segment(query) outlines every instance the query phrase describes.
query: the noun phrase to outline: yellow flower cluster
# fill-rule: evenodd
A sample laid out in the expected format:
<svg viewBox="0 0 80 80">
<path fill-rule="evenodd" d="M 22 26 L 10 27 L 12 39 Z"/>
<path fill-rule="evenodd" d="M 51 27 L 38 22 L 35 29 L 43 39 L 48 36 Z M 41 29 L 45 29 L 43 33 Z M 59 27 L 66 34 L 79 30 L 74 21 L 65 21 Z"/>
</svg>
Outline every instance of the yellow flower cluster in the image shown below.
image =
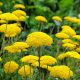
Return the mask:
<svg viewBox="0 0 80 80">
<path fill-rule="evenodd" d="M 45 17 L 41 16 L 36 16 L 35 19 L 36 20 L 40 22 L 47 22 L 47 19 Z"/>
<path fill-rule="evenodd" d="M 80 24 L 80 19 L 68 16 L 67 16 L 63 18 L 65 19 L 64 20 L 74 23 Z"/>
<path fill-rule="evenodd" d="M 20 59 L 21 62 L 31 63 L 30 64 L 37 62 L 35 61 L 38 61 L 39 58 L 37 57 L 39 56 L 29 55 L 27 56 L 25 56 Z"/>
<path fill-rule="evenodd" d="M 47 68 L 47 66 L 57 63 L 57 61 L 54 57 L 46 55 L 42 56 L 40 58 L 40 67 L 43 68 Z M 33 63 L 32 66 L 39 67 L 39 61 L 37 61 Z"/>
<path fill-rule="evenodd" d="M 54 16 L 53 15 L 52 20 L 54 20 L 62 22 L 62 19 L 58 16 Z"/>
<path fill-rule="evenodd" d="M 33 68 L 27 65 L 22 66 L 18 71 L 18 74 L 24 77 L 29 76 L 31 76 L 33 73 Z"/>
<path fill-rule="evenodd" d="M 15 3 L 14 8 L 19 9 L 25 9 L 25 6 L 22 4 L 16 4 Z"/>
<path fill-rule="evenodd" d="M 60 33 L 56 33 L 55 36 L 58 38 L 64 39 L 69 38 L 69 35 L 66 34 L 62 32 L 58 32 Z"/>
<path fill-rule="evenodd" d="M 27 16 L 25 11 L 20 10 L 16 10 L 12 12 L 14 15 L 18 17 L 18 21 L 22 21 L 26 20 L 26 16 Z"/>
<path fill-rule="evenodd" d="M 80 41 L 80 35 L 76 35 L 74 36 L 72 37 Z"/>
<path fill-rule="evenodd" d="M 4 24 L 0 26 L 0 32 L 3 32 L 4 33 L 6 37 L 14 37 L 21 32 L 21 28 L 19 27 L 17 23 L 13 23 L 15 24 Z"/>
<path fill-rule="evenodd" d="M 51 45 L 53 42 L 52 38 L 50 36 L 43 32 L 34 32 L 30 34 L 29 34 L 26 40 L 26 41 L 29 45 L 34 47 L 45 46 L 51 46 Z"/>
<path fill-rule="evenodd" d="M 68 51 L 68 52 L 60 54 L 58 57 L 59 60 L 62 60 L 67 57 L 70 58 L 80 59 L 80 54 L 74 51 Z"/>
<path fill-rule="evenodd" d="M 4 70 L 6 74 L 15 72 L 18 68 L 19 66 L 16 62 L 12 61 L 8 61 L 10 62 L 6 62 L 4 66 Z"/>
<path fill-rule="evenodd" d="M 68 66 L 62 65 L 58 66 L 55 66 L 51 68 L 50 73 L 51 76 L 56 77 L 63 79 L 67 79 L 73 76 L 73 73 Z"/>
<path fill-rule="evenodd" d="M 6 50 L 10 53 L 15 53 L 23 51 L 27 51 L 26 47 L 27 48 L 30 46 L 25 42 L 15 42 L 15 43 L 9 46 L 7 46 L 3 49 Z"/>
<path fill-rule="evenodd" d="M 9 13 L 4 13 L 0 15 L 0 19 L 8 21 L 12 20 L 10 21 L 18 21 L 18 17 L 13 14 L 8 12 Z"/>
</svg>

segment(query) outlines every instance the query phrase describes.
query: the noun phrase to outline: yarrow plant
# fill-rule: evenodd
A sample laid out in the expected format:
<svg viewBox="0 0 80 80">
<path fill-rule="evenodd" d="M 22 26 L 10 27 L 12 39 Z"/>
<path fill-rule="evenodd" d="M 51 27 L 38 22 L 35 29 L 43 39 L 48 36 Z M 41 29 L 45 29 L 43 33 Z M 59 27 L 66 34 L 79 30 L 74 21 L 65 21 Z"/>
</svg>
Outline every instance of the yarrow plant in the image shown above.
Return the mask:
<svg viewBox="0 0 80 80">
<path fill-rule="evenodd" d="M 6 0 L 6 5 L 5 2 L 4 0 L 2 1 L 0 1 L 0 45 L 0 79 L 3 80 L 79 80 L 80 78 L 80 33 L 78 32 L 80 21 L 80 19 L 68 16 L 66 16 L 62 18 L 62 16 L 54 15 L 56 16 L 51 16 L 49 20 L 48 17 L 48 16 L 41 14 L 30 15 L 30 13 L 33 7 L 33 11 L 35 12 L 37 5 L 35 7 L 33 6 L 25 6 L 26 3 L 22 2 L 24 1 L 17 2 L 20 0 Z M 7 6 L 7 11 L 5 10 L 4 12 L 3 8 L 6 6 Z M 43 7 L 43 10 L 46 11 L 47 9 Z M 27 3 L 30 4 L 34 4 L 33 2 L 31 3 Z M 8 11 L 8 7 L 9 9 L 11 11 Z M 27 18 L 28 14 L 30 16 Z M 50 9 L 48 9 L 49 11 L 50 13 Z M 27 11 L 30 10 L 29 12 Z"/>
</svg>

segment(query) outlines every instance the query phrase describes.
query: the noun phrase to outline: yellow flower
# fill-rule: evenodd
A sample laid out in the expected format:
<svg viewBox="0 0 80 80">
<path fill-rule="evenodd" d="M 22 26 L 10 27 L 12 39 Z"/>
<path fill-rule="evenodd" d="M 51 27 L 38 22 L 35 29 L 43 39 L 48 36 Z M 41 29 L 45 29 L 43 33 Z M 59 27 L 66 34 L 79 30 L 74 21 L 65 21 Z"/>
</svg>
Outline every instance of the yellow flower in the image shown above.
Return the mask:
<svg viewBox="0 0 80 80">
<path fill-rule="evenodd" d="M 24 77 L 27 76 L 31 76 L 33 73 L 33 68 L 27 65 L 22 66 L 18 71 L 18 74 Z"/>
<path fill-rule="evenodd" d="M 15 24 L 4 24 L 0 26 L 0 32 L 4 32 L 5 36 L 8 37 L 14 37 L 21 32 L 21 28 L 19 27 L 17 23 L 13 23 Z"/>
<path fill-rule="evenodd" d="M 4 50 L 6 50 L 10 53 L 15 53 L 20 52 L 28 49 L 25 49 L 29 47 L 29 45 L 25 42 L 16 42 L 10 46 L 8 46 L 4 47 Z"/>
<path fill-rule="evenodd" d="M 75 30 L 70 27 L 70 26 L 65 25 L 63 26 L 62 27 L 62 31 L 61 32 L 65 33 L 71 36 L 77 35 L 76 34 Z"/>
<path fill-rule="evenodd" d="M 80 24 L 80 19 L 72 17 L 66 16 L 68 17 L 64 17 L 64 19 L 67 21 L 71 21 L 69 22 Z"/>
<path fill-rule="evenodd" d="M 4 69 L 5 73 L 11 73 L 15 72 L 18 68 L 19 66 L 16 62 L 12 61 L 8 61 L 10 62 L 6 62 L 4 66 Z"/>
<path fill-rule="evenodd" d="M 62 79 L 67 79 L 73 76 L 73 73 L 68 66 L 62 65 L 58 66 L 56 66 L 52 67 L 50 71 L 50 75 L 54 77 L 58 77 Z"/>
<path fill-rule="evenodd" d="M 45 17 L 41 16 L 36 16 L 35 19 L 36 20 L 40 22 L 47 22 L 47 19 Z"/>
<path fill-rule="evenodd" d="M 77 46 L 75 44 L 69 43 L 65 43 L 61 46 L 71 49 L 73 49 Z"/>
<path fill-rule="evenodd" d="M 0 0 L 0 6 L 4 5 L 3 4 Z"/>
<path fill-rule="evenodd" d="M 80 40 L 80 35 L 76 35 L 72 37 L 76 39 L 79 40 Z"/>
<path fill-rule="evenodd" d="M 11 12 L 19 18 L 22 16 L 26 17 L 26 12 L 25 12 L 21 10 L 14 10 L 16 11 Z"/>
<path fill-rule="evenodd" d="M 4 13 L 0 15 L 0 19 L 8 21 L 12 20 L 17 21 L 18 21 L 18 17 L 11 13 Z"/>
<path fill-rule="evenodd" d="M 80 54 L 74 51 L 69 51 L 65 53 L 69 56 L 67 57 L 78 59 L 80 59 Z"/>
<path fill-rule="evenodd" d="M 25 9 L 25 6 L 22 4 L 16 4 L 15 3 L 14 8 L 19 9 Z"/>
<path fill-rule="evenodd" d="M 37 62 L 35 61 L 38 61 L 39 58 L 37 57 L 39 56 L 29 55 L 27 56 L 25 56 L 19 60 L 22 62 L 31 63 Z"/>
<path fill-rule="evenodd" d="M 52 38 L 50 36 L 43 32 L 34 32 L 30 34 L 29 34 L 26 40 L 26 41 L 29 45 L 34 47 L 45 46 L 51 46 L 51 45 L 53 42 Z"/>
<path fill-rule="evenodd" d="M 1 63 L 2 59 L 0 56 L 0 61 Z"/>
<path fill-rule="evenodd" d="M 79 43 L 77 42 L 72 41 L 74 40 L 69 39 L 65 39 L 61 41 L 63 42 L 61 43 L 71 43 L 77 45 L 79 45 Z"/>
<path fill-rule="evenodd" d="M 59 55 L 58 58 L 60 60 L 62 60 L 68 56 L 66 53 L 63 53 Z"/>
<path fill-rule="evenodd" d="M 60 32 L 58 33 L 57 33 L 54 35 L 58 38 L 64 39 L 69 38 L 69 35 L 65 34 L 67 33 Z"/>
<path fill-rule="evenodd" d="M 43 65 L 51 65 L 56 63 L 57 61 L 54 57 L 46 55 L 45 55 L 41 57 L 40 60 L 40 64 Z"/>
<path fill-rule="evenodd" d="M 53 16 L 52 19 L 58 21 L 62 22 L 62 19 L 58 16 Z"/>
</svg>

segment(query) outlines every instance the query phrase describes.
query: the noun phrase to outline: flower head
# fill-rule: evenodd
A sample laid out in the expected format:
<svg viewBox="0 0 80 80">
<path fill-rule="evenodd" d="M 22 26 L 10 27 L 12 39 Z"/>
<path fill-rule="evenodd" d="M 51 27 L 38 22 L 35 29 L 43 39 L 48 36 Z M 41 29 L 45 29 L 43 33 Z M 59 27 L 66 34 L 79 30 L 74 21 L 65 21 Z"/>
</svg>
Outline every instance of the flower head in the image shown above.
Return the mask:
<svg viewBox="0 0 80 80">
<path fill-rule="evenodd" d="M 54 77 L 58 77 L 62 79 L 67 79 L 73 76 L 73 73 L 68 66 L 62 65 L 58 66 L 56 66 L 52 67 L 50 71 L 50 75 Z"/>
<path fill-rule="evenodd" d="M 45 17 L 41 16 L 36 16 L 35 19 L 36 20 L 40 22 L 47 22 L 47 19 Z"/>
<path fill-rule="evenodd" d="M 26 40 L 26 41 L 29 45 L 34 47 L 45 46 L 51 46 L 51 45 L 53 42 L 52 38 L 50 36 L 43 32 L 34 32 L 30 34 L 29 34 Z"/>
<path fill-rule="evenodd" d="M 24 77 L 27 76 L 34 74 L 33 73 L 33 68 L 27 65 L 22 66 L 18 71 L 18 74 Z"/>
<path fill-rule="evenodd" d="M 5 73 L 11 73 L 15 72 L 18 68 L 19 66 L 16 62 L 12 61 L 8 61 L 10 62 L 6 62 L 4 66 L 4 69 Z"/>
<path fill-rule="evenodd" d="M 14 8 L 19 9 L 25 9 L 25 6 L 22 4 L 16 4 L 15 3 Z"/>
<path fill-rule="evenodd" d="M 52 19 L 58 21 L 62 22 L 62 19 L 58 16 L 53 16 Z"/>
</svg>

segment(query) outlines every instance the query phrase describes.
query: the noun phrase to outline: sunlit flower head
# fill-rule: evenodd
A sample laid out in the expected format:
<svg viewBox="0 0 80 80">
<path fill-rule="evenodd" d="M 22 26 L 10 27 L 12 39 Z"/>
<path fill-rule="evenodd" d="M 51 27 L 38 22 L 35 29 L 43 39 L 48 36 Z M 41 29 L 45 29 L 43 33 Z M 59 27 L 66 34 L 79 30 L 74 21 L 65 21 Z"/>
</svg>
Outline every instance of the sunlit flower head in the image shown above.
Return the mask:
<svg viewBox="0 0 80 80">
<path fill-rule="evenodd" d="M 47 19 L 45 17 L 41 16 L 36 16 L 35 19 L 36 20 L 40 22 L 47 22 Z"/>
<path fill-rule="evenodd" d="M 54 16 L 53 15 L 52 20 L 54 20 L 62 22 L 62 19 L 58 16 Z"/>
<path fill-rule="evenodd" d="M 18 71 L 18 74 L 24 77 L 27 76 L 31 76 L 33 73 L 33 68 L 27 65 L 22 66 Z"/>
<path fill-rule="evenodd" d="M 69 35 L 65 34 L 67 33 L 60 32 L 58 33 L 57 33 L 54 35 L 58 38 L 65 39 L 69 38 Z"/>
<path fill-rule="evenodd" d="M 8 21 L 12 20 L 10 21 L 18 21 L 18 17 L 13 14 L 8 12 L 9 13 L 4 13 L 0 15 L 0 19 Z"/>
<path fill-rule="evenodd" d="M 4 50 L 8 51 L 10 53 L 17 53 L 23 51 L 27 51 L 26 47 L 27 48 L 30 46 L 25 42 L 16 42 L 12 44 L 12 45 L 4 47 Z"/>
<path fill-rule="evenodd" d="M 22 4 L 16 4 L 15 3 L 14 8 L 19 9 L 25 9 L 25 6 Z"/>
<path fill-rule="evenodd" d="M 43 32 L 34 32 L 30 34 L 27 36 L 27 37 L 26 41 L 29 45 L 34 47 L 45 46 L 51 46 L 51 45 L 53 42 L 52 38 L 50 36 Z"/>
<path fill-rule="evenodd" d="M 61 66 L 56 66 L 52 67 L 50 71 L 50 75 L 53 77 L 55 77 L 58 78 L 56 77 L 63 79 L 68 79 L 73 76 L 73 72 L 72 69 L 71 71 L 69 67 L 64 65 L 59 65 Z"/>
<path fill-rule="evenodd" d="M 18 68 L 19 66 L 16 62 L 12 61 L 8 61 L 10 62 L 6 62 L 4 66 L 4 70 L 6 74 L 15 72 Z"/>
<path fill-rule="evenodd" d="M 34 63 L 37 61 L 38 61 L 39 57 L 38 59 L 38 56 L 30 55 L 26 56 L 25 56 L 20 59 L 21 62 L 31 63 L 29 64 Z"/>
</svg>

